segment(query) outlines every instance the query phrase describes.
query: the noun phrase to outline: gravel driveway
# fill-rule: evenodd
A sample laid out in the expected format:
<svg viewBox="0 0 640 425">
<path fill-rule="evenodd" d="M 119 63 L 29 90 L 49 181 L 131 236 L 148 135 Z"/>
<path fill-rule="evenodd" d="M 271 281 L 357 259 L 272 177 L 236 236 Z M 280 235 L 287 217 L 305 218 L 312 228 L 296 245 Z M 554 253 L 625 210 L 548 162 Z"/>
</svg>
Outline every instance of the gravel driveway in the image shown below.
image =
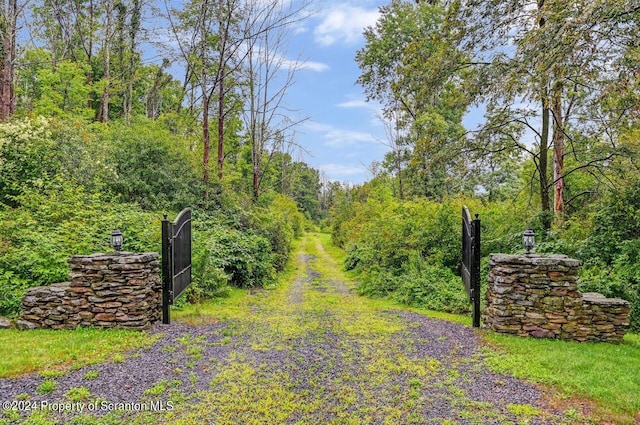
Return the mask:
<svg viewBox="0 0 640 425">
<path fill-rule="evenodd" d="M 533 385 L 489 372 L 483 364 L 480 339 L 472 329 L 462 325 L 389 308 L 351 293 L 345 283 L 321 273 L 329 267 L 335 272 L 338 268 L 321 248 L 314 255 L 299 256 L 299 265 L 307 269 L 288 285 L 277 291 L 253 291 L 239 308 L 221 307 L 221 315 L 207 324 L 195 325 L 179 324 L 157 325 L 150 331 L 163 335 L 153 346 L 128 354 L 123 362 L 94 365 L 53 378 L 32 375 L 14 379 L 0 379 L 0 400 L 21 400 L 48 408 L 3 419 L 8 423 L 20 423 L 27 419 L 41 423 L 113 424 L 117 423 L 358 424 L 556 424 L 572 422 L 546 406 L 541 391 Z M 55 389 L 47 394 L 38 394 L 37 388 L 46 380 L 56 381 Z M 78 403 L 59 406 L 63 412 L 52 411 L 57 403 Z"/>
</svg>

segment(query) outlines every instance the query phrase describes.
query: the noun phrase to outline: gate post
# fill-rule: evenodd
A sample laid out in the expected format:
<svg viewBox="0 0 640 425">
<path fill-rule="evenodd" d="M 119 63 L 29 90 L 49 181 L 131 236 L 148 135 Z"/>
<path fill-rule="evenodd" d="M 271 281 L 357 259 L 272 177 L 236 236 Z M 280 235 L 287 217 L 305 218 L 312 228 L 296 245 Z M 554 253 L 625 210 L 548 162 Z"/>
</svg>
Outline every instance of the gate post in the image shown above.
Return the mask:
<svg viewBox="0 0 640 425">
<path fill-rule="evenodd" d="M 473 231 L 474 235 L 472 243 L 473 245 L 473 265 L 472 269 L 473 295 L 473 327 L 480 328 L 480 299 L 481 295 L 480 288 L 481 246 L 481 231 L 479 215 L 477 212 L 473 221 Z"/>
<path fill-rule="evenodd" d="M 170 324 L 170 310 L 172 283 L 172 255 L 171 251 L 172 239 L 172 224 L 168 219 L 165 213 L 162 222 L 162 324 Z"/>
</svg>

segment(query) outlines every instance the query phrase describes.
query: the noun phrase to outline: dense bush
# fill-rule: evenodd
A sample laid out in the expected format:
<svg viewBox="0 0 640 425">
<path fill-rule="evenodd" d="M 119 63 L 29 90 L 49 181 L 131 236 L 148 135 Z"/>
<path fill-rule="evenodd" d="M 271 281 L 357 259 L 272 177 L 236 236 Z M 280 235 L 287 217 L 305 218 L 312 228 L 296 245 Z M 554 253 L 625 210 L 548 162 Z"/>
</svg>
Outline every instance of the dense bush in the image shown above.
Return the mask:
<svg viewBox="0 0 640 425">
<path fill-rule="evenodd" d="M 135 126 L 113 125 L 106 129 L 97 131 L 98 142 L 109 146 L 107 161 L 113 168 L 113 177 L 105 183 L 105 189 L 125 201 L 138 203 L 143 209 L 158 210 L 179 210 L 188 205 L 193 205 L 203 191 L 201 184 L 190 165 L 188 150 L 181 150 L 176 137 L 153 123 L 143 120 Z"/>
<path fill-rule="evenodd" d="M 470 307 L 466 294 L 459 277 L 446 268 L 421 263 L 418 267 L 412 267 L 407 271 L 400 274 L 393 274 L 388 271 L 375 268 L 363 274 L 358 290 L 360 294 L 376 297 L 391 298 L 407 305 L 429 309 L 454 313 L 469 313 Z"/>
<path fill-rule="evenodd" d="M 292 247 L 292 243 L 295 238 L 298 238 L 303 235 L 305 218 L 296 205 L 294 201 L 289 198 L 282 195 L 275 195 L 274 199 L 265 207 L 254 208 L 250 221 L 255 233 L 267 239 L 269 243 L 274 256 L 273 260 L 276 271 L 282 271 L 287 263 Z"/>
<path fill-rule="evenodd" d="M 334 240 L 345 245 L 347 252 L 345 268 L 360 271 L 361 277 L 358 292 L 371 296 L 392 298 L 410 305 L 451 312 L 468 312 L 466 296 L 460 278 L 456 276 L 460 255 L 460 216 L 461 202 L 441 203 L 423 200 L 401 202 L 392 198 L 383 190 L 370 195 L 364 202 L 351 204 L 351 211 L 343 211 L 339 218 L 335 217 L 332 226 Z"/>
<path fill-rule="evenodd" d="M 392 197 L 387 189 L 367 184 L 348 193 L 352 201 L 335 207 L 329 224 L 334 242 L 346 248 L 345 269 L 358 271 L 361 277 L 359 291 L 370 296 L 394 298 L 405 303 L 446 311 L 466 311 L 458 265 L 460 260 L 460 212 L 463 205 L 468 205 L 472 213 L 480 213 L 482 233 L 483 274 L 486 280 L 488 254 L 493 252 L 522 253 L 522 231 L 530 226 L 536 233 L 536 252 L 565 254 L 581 260 L 583 265 L 580 274 L 579 287 L 582 292 L 599 292 L 606 296 L 623 298 L 631 302 L 631 330 L 640 331 L 640 224 L 640 182 L 628 181 L 578 214 L 574 214 L 550 231 L 544 229 L 544 214 L 532 214 L 531 206 L 521 200 L 505 202 L 489 202 L 478 199 L 451 199 L 440 202 L 424 200 L 401 201 Z"/>
<path fill-rule="evenodd" d="M 632 330 L 640 333 L 640 271 L 638 267 L 640 263 L 640 182 L 629 180 L 626 186 L 622 186 L 605 199 L 601 208 L 596 209 L 592 216 L 592 225 L 588 236 L 582 243 L 577 251 L 578 258 L 582 260 L 584 265 L 580 278 L 580 287 L 582 291 L 590 291 L 599 292 L 607 296 L 627 299 L 632 305 L 630 321 Z"/>
</svg>

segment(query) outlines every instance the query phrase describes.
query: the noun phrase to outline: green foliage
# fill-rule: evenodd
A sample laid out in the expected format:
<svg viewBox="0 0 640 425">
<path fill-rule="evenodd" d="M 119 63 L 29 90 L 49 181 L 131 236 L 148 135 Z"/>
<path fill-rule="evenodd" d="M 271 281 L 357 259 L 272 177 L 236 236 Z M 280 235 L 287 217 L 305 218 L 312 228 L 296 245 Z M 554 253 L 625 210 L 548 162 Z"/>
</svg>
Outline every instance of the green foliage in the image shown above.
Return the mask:
<svg viewBox="0 0 640 425">
<path fill-rule="evenodd" d="M 55 390 L 56 386 L 56 382 L 51 380 L 48 380 L 44 381 L 37 387 L 36 392 L 39 394 L 47 394 Z"/>
<path fill-rule="evenodd" d="M 254 208 L 250 221 L 255 233 L 265 238 L 269 241 L 274 257 L 274 266 L 277 271 L 282 271 L 287 263 L 292 247 L 293 240 L 302 236 L 304 229 L 305 218 L 298 210 L 296 203 L 291 199 L 282 195 L 275 195 L 268 207 Z"/>
<path fill-rule="evenodd" d="M 188 300 L 194 301 L 226 294 L 226 286 L 249 287 L 262 286 L 273 282 L 275 278 L 274 257 L 268 240 L 263 237 L 222 224 L 220 220 L 210 216 L 202 215 L 194 222 L 193 249 L 192 255 L 194 280 L 188 294 Z"/>
<path fill-rule="evenodd" d="M 632 306 L 630 321 L 632 330 L 640 332 L 640 273 L 636 265 L 640 262 L 640 242 L 638 238 L 640 231 L 639 219 L 640 215 L 640 191 L 636 178 L 628 181 L 609 196 L 603 200 L 602 207 L 597 209 L 592 216 L 593 225 L 588 237 L 584 240 L 577 251 L 581 258 L 586 264 L 581 274 L 580 285 L 581 290 L 599 292 L 607 296 L 623 298 L 629 301 Z"/>
<path fill-rule="evenodd" d="M 459 277 L 449 270 L 444 268 L 418 262 L 401 274 L 394 274 L 376 268 L 364 274 L 357 288 L 359 294 L 375 297 L 391 298 L 406 305 L 451 313 L 468 313 L 470 306 Z"/>
<path fill-rule="evenodd" d="M 468 303 L 461 280 L 456 274 L 460 253 L 460 217 L 461 201 L 454 201 L 444 204 L 423 200 L 400 202 L 391 198 L 387 189 L 383 187 L 373 188 L 364 202 L 352 203 L 348 211 L 343 204 L 340 208 L 340 215 L 333 218 L 333 237 L 347 244 L 346 269 L 359 271 L 361 275 L 358 291 L 369 296 L 392 298 L 405 304 L 449 312 L 468 312 Z"/>
<path fill-rule="evenodd" d="M 190 165 L 190 157 L 176 137 L 152 122 L 142 119 L 135 126 L 115 125 L 105 128 L 97 125 L 93 128 L 100 142 L 110 145 L 108 161 L 114 169 L 114 177 L 106 182 L 106 189 L 125 202 L 135 202 L 145 209 L 158 210 L 162 209 L 179 210 L 196 202 L 201 191 L 199 181 Z"/>
<path fill-rule="evenodd" d="M 0 205 L 17 206 L 16 197 L 23 193 L 26 187 L 42 187 L 46 181 L 56 174 L 56 170 L 60 167 L 60 162 L 55 153 L 55 142 L 51 136 L 51 132 L 48 128 L 50 122 L 45 118 L 39 117 L 35 119 L 16 120 L 11 122 L 0 124 Z"/>
</svg>

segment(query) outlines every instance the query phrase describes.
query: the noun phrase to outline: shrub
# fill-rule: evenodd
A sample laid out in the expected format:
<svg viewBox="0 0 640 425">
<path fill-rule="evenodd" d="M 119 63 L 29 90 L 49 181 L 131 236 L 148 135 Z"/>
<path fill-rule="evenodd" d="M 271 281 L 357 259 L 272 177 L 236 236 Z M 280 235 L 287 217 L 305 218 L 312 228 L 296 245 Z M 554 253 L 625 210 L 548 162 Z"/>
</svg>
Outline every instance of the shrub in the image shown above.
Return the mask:
<svg viewBox="0 0 640 425">
<path fill-rule="evenodd" d="M 277 271 L 283 270 L 289 258 L 292 248 L 293 239 L 303 235 L 305 218 L 298 210 L 296 203 L 291 199 L 283 195 L 276 195 L 267 207 L 255 208 L 252 213 L 250 223 L 254 233 L 268 240 L 274 256 L 274 266 Z"/>
<path fill-rule="evenodd" d="M 263 237 L 229 227 L 222 226 L 209 219 L 208 221 L 197 223 L 198 227 L 194 233 L 194 240 L 198 239 L 197 247 L 194 254 L 194 274 L 197 278 L 195 284 L 204 296 L 211 296 L 223 290 L 224 283 L 243 288 L 261 286 L 271 283 L 275 280 L 274 262 L 269 242 Z"/>
<path fill-rule="evenodd" d="M 460 278 L 452 273 L 449 269 L 425 264 L 420 264 L 401 274 L 394 274 L 378 269 L 372 270 L 364 274 L 358 287 L 358 293 L 374 297 L 392 298 L 401 303 L 412 306 L 434 310 L 455 313 L 465 313 L 469 311 L 469 304 Z"/>
</svg>

